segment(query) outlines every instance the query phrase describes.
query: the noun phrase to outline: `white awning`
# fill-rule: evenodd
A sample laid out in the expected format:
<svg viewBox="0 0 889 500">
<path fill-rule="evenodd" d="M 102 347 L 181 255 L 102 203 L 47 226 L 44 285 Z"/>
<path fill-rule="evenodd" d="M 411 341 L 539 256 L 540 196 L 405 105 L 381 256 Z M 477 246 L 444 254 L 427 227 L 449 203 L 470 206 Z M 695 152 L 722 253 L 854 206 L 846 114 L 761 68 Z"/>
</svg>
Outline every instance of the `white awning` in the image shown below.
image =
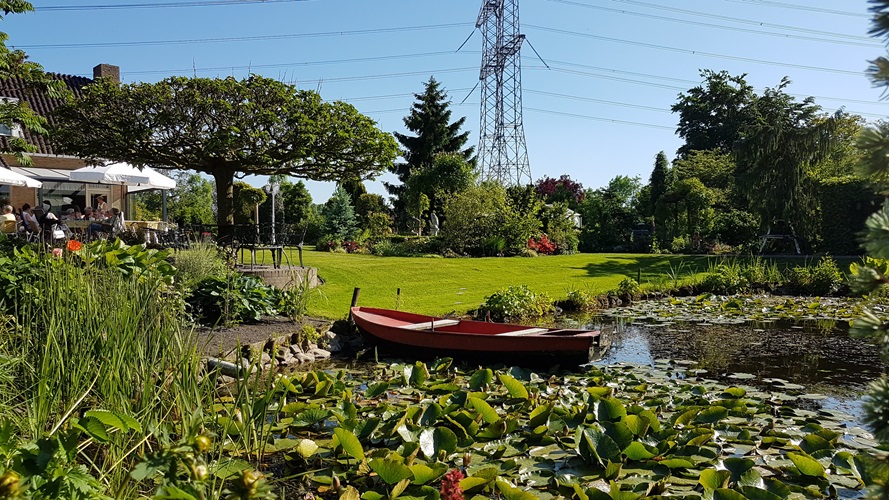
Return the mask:
<svg viewBox="0 0 889 500">
<path fill-rule="evenodd" d="M 70 170 L 55 169 L 24 167 L 10 167 L 11 171 L 45 182 L 70 182 Z"/>
</svg>

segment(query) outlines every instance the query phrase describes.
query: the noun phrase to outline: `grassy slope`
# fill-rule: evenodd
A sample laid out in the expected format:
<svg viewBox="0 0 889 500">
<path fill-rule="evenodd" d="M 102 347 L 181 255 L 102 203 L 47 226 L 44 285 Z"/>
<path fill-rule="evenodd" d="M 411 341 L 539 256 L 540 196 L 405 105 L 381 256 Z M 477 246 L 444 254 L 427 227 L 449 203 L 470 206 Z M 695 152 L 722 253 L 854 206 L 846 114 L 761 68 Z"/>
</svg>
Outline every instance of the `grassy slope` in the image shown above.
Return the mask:
<svg viewBox="0 0 889 500">
<path fill-rule="evenodd" d="M 401 309 L 428 314 L 462 313 L 475 308 L 491 293 L 511 285 L 528 285 L 534 292 L 545 292 L 553 298 L 564 298 L 570 289 L 589 289 L 600 294 L 615 288 L 624 277 L 636 277 L 640 268 L 643 283 L 666 275 L 673 268 L 683 266 L 682 277 L 692 270 L 703 271 L 707 269 L 708 258 L 696 256 L 609 254 L 583 254 L 529 258 L 407 258 L 306 251 L 303 256 L 305 265 L 318 268 L 319 274 L 326 282 L 312 298 L 308 309 L 311 315 L 338 318 L 346 316 L 354 287 L 361 287 L 360 305 L 388 308 L 396 306 L 396 290 L 401 287 Z M 299 264 L 294 251 L 288 258 L 290 264 Z"/>
</svg>

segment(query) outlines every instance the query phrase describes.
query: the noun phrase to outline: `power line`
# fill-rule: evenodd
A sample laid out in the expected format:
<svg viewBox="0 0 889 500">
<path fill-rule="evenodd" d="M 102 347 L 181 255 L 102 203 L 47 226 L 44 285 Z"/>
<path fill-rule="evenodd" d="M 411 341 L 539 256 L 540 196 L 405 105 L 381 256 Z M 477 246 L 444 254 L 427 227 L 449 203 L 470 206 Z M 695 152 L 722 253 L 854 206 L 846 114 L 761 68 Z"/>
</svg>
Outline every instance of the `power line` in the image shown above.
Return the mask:
<svg viewBox="0 0 889 500">
<path fill-rule="evenodd" d="M 660 129 L 664 129 L 673 131 L 677 130 L 675 126 L 668 126 L 639 122 L 613 119 L 586 115 L 534 108 L 526 107 L 523 109 L 530 111 L 561 116 L 605 122 L 616 124 L 628 125 Z"/>
<path fill-rule="evenodd" d="M 469 23 L 451 23 L 444 24 L 358 30 L 326 32 L 266 35 L 235 37 L 164 40 L 130 41 L 118 42 L 104 42 L 48 44 L 16 45 L 12 47 L 30 51 L 44 49 L 69 49 L 130 46 L 150 46 L 207 43 L 220 43 L 290 39 L 328 37 L 350 35 L 363 35 L 401 32 L 422 31 L 435 29 L 464 28 L 473 25 Z"/>
<path fill-rule="evenodd" d="M 860 76 L 864 76 L 864 71 L 855 71 L 779 62 L 719 54 L 701 51 L 673 47 L 662 45 L 620 39 L 572 31 L 527 24 L 525 24 L 526 27 L 543 31 L 573 36 L 577 36 L 616 43 L 638 46 L 649 48 L 692 55 L 717 58 L 784 67 L 808 70 Z"/>
<path fill-rule="evenodd" d="M 447 55 L 454 56 L 454 51 L 440 51 L 436 52 L 417 53 L 344 59 L 264 64 L 232 66 L 224 66 L 201 68 L 187 68 L 164 70 L 125 71 L 125 75 L 170 74 L 176 74 L 198 72 L 225 71 L 298 67 L 352 63 L 369 62 L 388 60 L 416 58 L 422 58 Z M 466 52 L 466 54 L 473 54 L 473 52 Z"/>
<path fill-rule="evenodd" d="M 765 0 L 725 0 L 730 2 L 739 3 L 752 4 L 764 6 L 784 8 L 787 9 L 802 10 L 837 15 L 856 17 L 871 17 L 867 14 L 848 11 L 835 10 L 787 3 Z"/>
<path fill-rule="evenodd" d="M 882 46 L 871 38 L 854 36 L 822 31 L 806 29 L 783 25 L 767 23 L 698 12 L 629 0 L 611 0 L 621 3 L 656 9 L 660 9 L 683 14 L 709 17 L 727 21 L 785 30 L 800 31 L 824 36 L 849 38 L 845 40 L 836 40 L 774 32 L 694 21 L 606 7 L 568 0 L 548 0 L 548 1 L 572 6 L 647 18 L 733 31 L 818 42 L 871 47 Z"/>
<path fill-rule="evenodd" d="M 146 3 L 112 4 L 73 5 L 63 6 L 35 6 L 35 11 L 42 12 L 76 11 L 134 9 L 163 8 L 198 7 L 217 6 L 223 6 L 257 4 L 291 3 L 312 1 L 314 0 L 204 0 L 202 1 L 170 2 Z"/>
</svg>

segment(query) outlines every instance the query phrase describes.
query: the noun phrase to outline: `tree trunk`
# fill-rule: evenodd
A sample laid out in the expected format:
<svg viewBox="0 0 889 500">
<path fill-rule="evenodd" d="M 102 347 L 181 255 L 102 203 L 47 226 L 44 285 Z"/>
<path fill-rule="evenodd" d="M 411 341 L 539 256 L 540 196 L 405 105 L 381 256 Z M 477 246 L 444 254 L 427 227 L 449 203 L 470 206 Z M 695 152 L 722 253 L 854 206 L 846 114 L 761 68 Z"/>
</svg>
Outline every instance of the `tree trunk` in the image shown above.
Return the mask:
<svg viewBox="0 0 889 500">
<path fill-rule="evenodd" d="M 217 243 L 224 245 L 231 245 L 233 241 L 234 227 L 234 206 L 233 191 L 234 171 L 229 170 L 219 169 L 214 172 L 214 176 L 217 196 L 217 214 L 218 234 Z"/>
</svg>

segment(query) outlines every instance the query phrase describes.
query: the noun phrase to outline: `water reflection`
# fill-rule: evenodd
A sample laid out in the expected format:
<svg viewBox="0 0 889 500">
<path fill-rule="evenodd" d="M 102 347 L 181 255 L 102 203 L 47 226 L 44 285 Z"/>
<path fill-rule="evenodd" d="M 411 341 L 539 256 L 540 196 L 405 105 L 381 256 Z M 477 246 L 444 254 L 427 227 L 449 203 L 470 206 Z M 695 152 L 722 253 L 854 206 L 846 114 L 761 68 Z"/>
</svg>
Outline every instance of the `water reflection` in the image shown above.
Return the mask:
<svg viewBox="0 0 889 500">
<path fill-rule="evenodd" d="M 869 382 L 879 377 L 884 369 L 877 347 L 868 340 L 851 338 L 844 322 L 822 321 L 799 324 L 777 322 L 734 325 L 689 323 L 620 323 L 615 326 L 610 350 L 595 365 L 631 363 L 653 366 L 657 360 L 693 360 L 695 368 L 706 370 L 708 377 L 728 379 L 739 373 L 750 374 L 756 377 L 742 382 L 770 389 L 776 389 L 775 378 L 804 386 L 806 392 L 818 392 L 829 397 L 821 403 L 825 407 L 841 408 L 860 416 L 858 400 Z"/>
</svg>

